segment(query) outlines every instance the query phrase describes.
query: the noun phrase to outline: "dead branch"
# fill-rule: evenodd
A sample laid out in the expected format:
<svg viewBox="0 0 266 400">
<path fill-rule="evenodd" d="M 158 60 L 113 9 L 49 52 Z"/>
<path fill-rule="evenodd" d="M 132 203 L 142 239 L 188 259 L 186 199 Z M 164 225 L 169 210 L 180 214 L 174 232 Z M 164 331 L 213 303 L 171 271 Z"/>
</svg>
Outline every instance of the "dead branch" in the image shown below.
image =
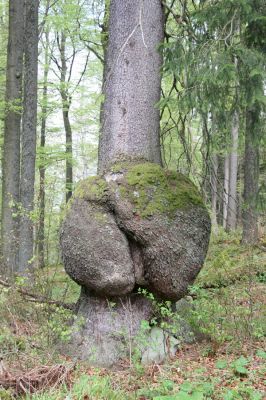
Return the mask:
<svg viewBox="0 0 266 400">
<path fill-rule="evenodd" d="M 60 302 L 62 301 L 52 300 L 48 299 L 47 297 L 38 295 L 30 292 L 25 289 L 20 288 L 12 285 L 7 282 L 0 279 L 0 285 L 9 289 L 14 289 L 24 297 L 25 297 L 25 300 L 41 304 L 47 304 L 52 305 L 74 311 L 76 307 L 75 308 L 75 304 Z"/>
<path fill-rule="evenodd" d="M 60 365 L 49 366 L 45 366 L 37 367 L 25 373 L 21 372 L 13 373 L 5 368 L 3 372 L 0 375 L 0 387 L 11 390 L 15 396 L 19 396 L 29 394 L 45 389 L 50 388 L 54 388 L 64 383 L 69 384 L 70 382 L 70 376 L 74 368 L 74 363 L 68 366 L 60 364 Z"/>
</svg>

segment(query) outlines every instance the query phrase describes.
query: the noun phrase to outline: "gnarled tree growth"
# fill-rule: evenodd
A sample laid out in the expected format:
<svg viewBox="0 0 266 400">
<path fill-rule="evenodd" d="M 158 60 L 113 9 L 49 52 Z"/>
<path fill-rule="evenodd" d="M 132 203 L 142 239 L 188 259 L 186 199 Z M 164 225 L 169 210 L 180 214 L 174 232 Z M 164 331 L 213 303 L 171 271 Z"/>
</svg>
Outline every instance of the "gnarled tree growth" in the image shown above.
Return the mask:
<svg viewBox="0 0 266 400">
<path fill-rule="evenodd" d="M 143 319 L 150 319 L 153 311 L 149 300 L 138 294 L 138 287 L 147 288 L 160 298 L 178 300 L 186 294 L 188 286 L 193 282 L 203 263 L 207 251 L 210 229 L 209 215 L 196 188 L 187 178 L 178 173 L 164 170 L 161 165 L 159 138 L 159 111 L 154 107 L 160 97 L 160 69 L 162 60 L 157 47 L 163 40 L 163 10 L 159 0 L 150 1 L 112 0 L 110 8 L 109 32 L 103 121 L 99 152 L 99 175 L 80 182 L 69 205 L 61 231 L 61 248 L 66 271 L 82 288 L 78 313 L 84 317 L 84 325 L 73 337 L 71 345 L 76 355 L 90 360 L 96 364 L 108 366 L 115 364 L 131 347 Z"/>
</svg>

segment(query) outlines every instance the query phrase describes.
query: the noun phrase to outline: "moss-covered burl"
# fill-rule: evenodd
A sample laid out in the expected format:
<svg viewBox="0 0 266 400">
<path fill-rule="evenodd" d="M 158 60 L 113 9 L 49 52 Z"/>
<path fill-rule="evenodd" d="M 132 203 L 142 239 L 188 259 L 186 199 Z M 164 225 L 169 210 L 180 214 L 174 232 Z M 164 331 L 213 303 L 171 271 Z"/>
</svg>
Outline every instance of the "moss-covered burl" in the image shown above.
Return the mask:
<svg viewBox="0 0 266 400">
<path fill-rule="evenodd" d="M 117 163 L 102 177 L 91 177 L 79 183 L 67 212 L 61 231 L 61 246 L 63 259 L 66 271 L 73 279 L 83 287 L 83 293 L 87 293 L 86 310 L 91 301 L 96 302 L 105 319 L 108 311 L 104 305 L 107 298 L 120 303 L 121 309 L 121 298 L 131 299 L 134 305 L 138 287 L 144 287 L 160 298 L 171 300 L 178 300 L 186 294 L 189 285 L 192 284 L 204 261 L 208 246 L 210 231 L 210 221 L 208 213 L 196 188 L 187 178 L 178 173 L 165 170 L 156 164 L 138 161 Z M 144 316 L 139 316 L 140 320 L 147 317 L 147 306 Z M 95 320 L 90 315 L 91 324 L 95 326 Z M 123 315 L 122 311 L 117 309 L 117 315 Z M 117 325 L 126 323 L 124 318 Z"/>
<path fill-rule="evenodd" d="M 136 286 L 144 286 L 158 295 L 166 299 L 176 300 L 185 295 L 189 284 L 193 282 L 203 263 L 207 251 L 210 229 L 210 222 L 208 214 L 196 187 L 185 177 L 178 173 L 162 169 L 158 164 L 147 163 L 125 163 L 115 164 L 105 177 L 91 177 L 79 183 L 61 231 L 61 243 L 63 259 L 67 273 L 81 285 L 101 295 L 118 296 L 132 292 Z"/>
</svg>

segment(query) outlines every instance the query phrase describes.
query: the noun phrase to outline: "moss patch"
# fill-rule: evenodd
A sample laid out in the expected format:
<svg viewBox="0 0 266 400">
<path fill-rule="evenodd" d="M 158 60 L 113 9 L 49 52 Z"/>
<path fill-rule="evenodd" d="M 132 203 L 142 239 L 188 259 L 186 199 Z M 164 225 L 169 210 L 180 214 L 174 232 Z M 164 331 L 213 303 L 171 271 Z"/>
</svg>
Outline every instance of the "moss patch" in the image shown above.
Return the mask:
<svg viewBox="0 0 266 400">
<path fill-rule="evenodd" d="M 160 165 L 147 162 L 123 162 L 117 163 L 112 166 L 111 173 L 116 174 L 121 173 L 121 180 L 119 177 L 119 183 L 118 187 L 121 198 L 127 198 L 133 204 L 136 212 L 144 218 L 156 214 L 165 214 L 172 217 L 178 209 L 187 209 L 194 205 L 204 207 L 202 199 L 196 187 L 188 178 L 177 172 L 164 170 Z M 108 195 L 112 189 L 112 183 L 108 184 L 104 178 L 97 176 L 93 176 L 81 181 L 78 185 L 74 194 L 74 198 L 80 198 L 90 201 L 102 203 L 106 202 Z"/>
<path fill-rule="evenodd" d="M 105 199 L 106 196 L 108 191 L 108 185 L 106 181 L 102 178 L 98 176 L 91 176 L 93 177 L 89 177 L 84 180 L 80 181 L 74 193 L 74 198 L 79 198 L 86 199 L 91 201 L 100 202 Z"/>
<path fill-rule="evenodd" d="M 143 218 L 158 213 L 163 213 L 172 216 L 179 209 L 185 209 L 195 205 L 204 207 L 202 199 L 195 185 L 190 180 L 179 173 L 165 170 L 160 166 L 156 164 L 147 162 L 135 164 L 122 163 L 113 167 L 112 171 L 116 173 L 120 171 L 124 173 L 124 178 L 122 184 L 119 188 L 122 197 L 128 197 L 134 205 L 136 210 Z"/>
</svg>

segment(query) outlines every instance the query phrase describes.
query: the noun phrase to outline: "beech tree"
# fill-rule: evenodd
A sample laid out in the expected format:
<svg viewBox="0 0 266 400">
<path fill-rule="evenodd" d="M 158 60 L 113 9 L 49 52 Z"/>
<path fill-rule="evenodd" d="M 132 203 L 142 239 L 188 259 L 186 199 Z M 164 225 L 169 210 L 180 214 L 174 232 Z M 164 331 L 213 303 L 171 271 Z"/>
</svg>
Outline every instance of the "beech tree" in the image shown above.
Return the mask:
<svg viewBox="0 0 266 400">
<path fill-rule="evenodd" d="M 210 230 L 209 216 L 196 188 L 186 177 L 174 172 L 166 171 L 162 168 L 160 144 L 160 113 L 156 105 L 160 98 L 162 56 L 158 49 L 164 38 L 164 16 L 160 0 L 149 1 L 113 0 L 110 5 L 109 32 L 106 61 L 104 92 L 105 98 L 101 118 L 102 123 L 99 148 L 98 176 L 89 178 L 79 183 L 61 229 L 61 248 L 66 271 L 82 287 L 78 313 L 84 317 L 84 324 L 73 337 L 71 351 L 82 358 L 89 359 L 97 365 L 114 365 L 134 344 L 134 337 L 139 331 L 142 320 L 149 320 L 153 312 L 152 302 L 137 292 L 143 288 L 148 289 L 160 298 L 176 300 L 185 295 L 189 284 L 193 282 L 202 265 L 207 250 Z"/>
<path fill-rule="evenodd" d="M 27 0 L 26 2 L 11 0 L 9 4 L 9 32 L 7 60 L 6 108 L 3 155 L 3 179 L 2 194 L 3 198 L 2 209 L 2 244 L 3 260 L 8 272 L 18 271 L 23 272 L 29 267 L 33 256 L 33 225 L 31 214 L 33 209 L 36 147 L 37 101 L 37 77 L 38 55 L 38 1 Z M 23 17 L 25 11 L 25 22 Z"/>
<path fill-rule="evenodd" d="M 17 0 L 10 0 L 9 5 L 9 27 L 6 76 L 6 106 L 4 132 L 3 157 L 2 168 L 3 179 L 2 188 L 2 230 L 1 234 L 3 262 L 6 266 L 8 271 L 12 272 L 17 269 L 17 260 L 19 228 L 19 217 L 17 207 L 20 199 L 19 195 L 20 183 L 20 146 L 21 124 L 22 102 L 22 82 L 23 60 L 24 28 L 24 21 L 22 17 L 24 12 L 24 6 L 23 1 Z"/>
<path fill-rule="evenodd" d="M 32 262 L 33 254 L 33 223 L 31 213 L 34 208 L 35 161 L 36 157 L 37 117 L 37 90 L 38 68 L 38 11 L 39 1 L 33 0 L 27 0 L 25 8 L 25 18 L 26 16 L 25 29 L 24 60 L 24 80 L 23 103 L 23 115 L 21 145 L 21 167 L 20 190 L 20 199 L 22 210 L 22 214 L 20 223 L 19 246 L 19 252 L 18 267 L 19 271 L 24 271 L 29 267 Z"/>
</svg>

